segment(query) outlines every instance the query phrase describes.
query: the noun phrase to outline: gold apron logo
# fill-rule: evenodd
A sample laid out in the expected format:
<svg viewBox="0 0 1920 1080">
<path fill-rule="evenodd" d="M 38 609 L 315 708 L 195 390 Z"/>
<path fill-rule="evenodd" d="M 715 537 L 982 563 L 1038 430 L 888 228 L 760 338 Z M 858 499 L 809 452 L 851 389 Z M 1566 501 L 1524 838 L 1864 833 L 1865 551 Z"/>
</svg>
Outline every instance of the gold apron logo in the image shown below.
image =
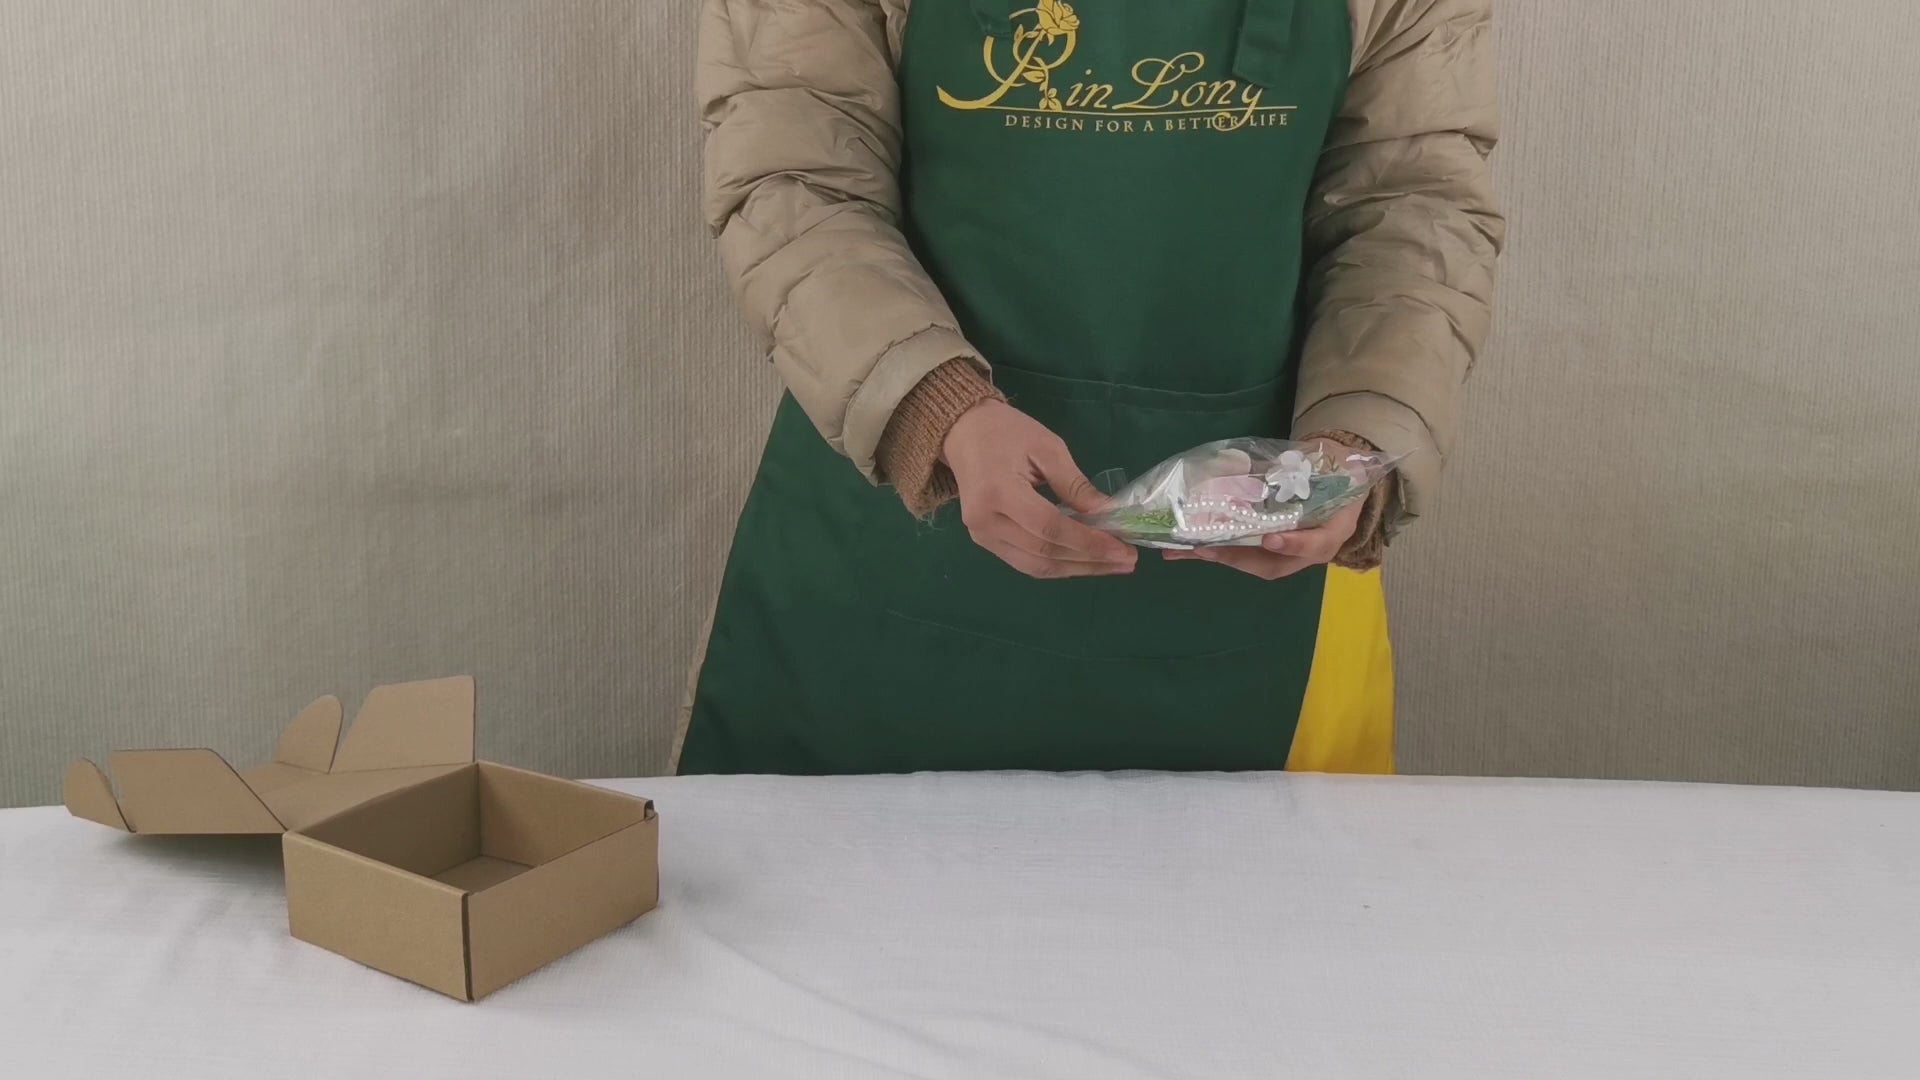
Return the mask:
<svg viewBox="0 0 1920 1080">
<path fill-rule="evenodd" d="M 989 35 L 983 42 L 982 59 L 994 86 L 983 97 L 964 99 L 936 86 L 939 101 L 956 110 L 1006 113 L 1005 127 L 1123 134 L 1160 131 L 1233 131 L 1251 127 L 1284 127 L 1294 107 L 1262 104 L 1263 88 L 1231 79 L 1205 78 L 1206 56 L 1190 50 L 1169 58 L 1145 57 L 1131 66 L 1131 86 L 1124 92 L 1112 83 L 1098 81 L 1090 68 L 1063 93 L 1054 76 L 1075 55 L 1081 23 L 1078 13 L 1062 0 L 1039 0 L 1037 7 L 1014 12 L 1012 43 Z"/>
</svg>

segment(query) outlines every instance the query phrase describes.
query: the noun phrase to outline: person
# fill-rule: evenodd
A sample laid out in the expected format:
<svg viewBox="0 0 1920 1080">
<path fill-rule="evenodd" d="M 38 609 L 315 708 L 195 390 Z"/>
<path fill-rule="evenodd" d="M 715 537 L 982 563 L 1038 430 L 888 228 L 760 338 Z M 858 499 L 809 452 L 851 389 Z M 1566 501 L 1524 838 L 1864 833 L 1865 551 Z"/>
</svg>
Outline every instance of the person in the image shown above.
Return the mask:
<svg viewBox="0 0 1920 1080">
<path fill-rule="evenodd" d="M 1392 771 L 1392 669 L 1379 567 L 1386 542 L 1430 507 L 1456 430 L 1459 389 L 1487 333 L 1494 264 L 1504 238 L 1486 160 L 1497 136 L 1487 0 L 864 0 L 706 0 L 696 78 L 706 133 L 705 212 L 744 309 L 787 387 L 738 528 L 676 746 L 678 772 L 819 774 L 1002 769 Z M 1325 527 L 1269 537 L 1262 547 L 1144 555 L 1062 513 L 1099 504 L 1089 471 L 1138 472 L 1195 444 L 1248 434 L 1322 439 L 1399 457 L 1396 480 Z"/>
</svg>

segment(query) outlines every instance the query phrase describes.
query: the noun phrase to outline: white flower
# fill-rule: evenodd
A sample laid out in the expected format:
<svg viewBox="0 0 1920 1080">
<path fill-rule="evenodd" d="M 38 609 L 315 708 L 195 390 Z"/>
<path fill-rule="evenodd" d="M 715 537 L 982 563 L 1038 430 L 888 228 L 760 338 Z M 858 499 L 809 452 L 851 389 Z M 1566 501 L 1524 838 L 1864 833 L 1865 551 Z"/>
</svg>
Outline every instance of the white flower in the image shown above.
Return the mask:
<svg viewBox="0 0 1920 1080">
<path fill-rule="evenodd" d="M 1274 466 L 1265 475 L 1266 482 L 1274 488 L 1273 498 L 1280 500 L 1305 500 L 1310 496 L 1313 465 L 1306 455 L 1296 450 L 1287 450 L 1280 454 Z"/>
</svg>

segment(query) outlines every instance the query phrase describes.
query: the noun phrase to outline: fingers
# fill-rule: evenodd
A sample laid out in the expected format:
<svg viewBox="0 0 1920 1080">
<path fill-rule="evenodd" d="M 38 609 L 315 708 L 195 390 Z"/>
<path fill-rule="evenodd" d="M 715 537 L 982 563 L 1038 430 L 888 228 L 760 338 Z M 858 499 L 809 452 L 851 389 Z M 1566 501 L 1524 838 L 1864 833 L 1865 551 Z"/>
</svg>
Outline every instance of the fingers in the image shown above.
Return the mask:
<svg viewBox="0 0 1920 1080">
<path fill-rule="evenodd" d="M 1343 511 L 1322 527 L 1267 534 L 1258 547 L 1225 547 L 1203 548 L 1188 552 L 1166 552 L 1164 556 L 1173 561 L 1204 561 L 1218 563 L 1265 580 L 1277 580 L 1334 560 L 1355 531 L 1362 507 L 1356 504 Z"/>
<path fill-rule="evenodd" d="M 1326 524 L 1320 527 L 1269 534 L 1263 538 L 1262 548 L 1269 552 L 1307 561 L 1309 565 L 1332 562 L 1352 537 L 1364 507 L 1357 503 L 1342 511 Z"/>
<path fill-rule="evenodd" d="M 1094 563 L 1047 559 L 997 539 L 975 537 L 976 543 L 1023 575 L 1038 580 L 1054 580 L 1089 577 L 1122 576 L 1131 572 L 1132 568 L 1108 563 Z"/>
<path fill-rule="evenodd" d="M 1092 561 L 1084 559 L 1043 555 L 1031 549 L 1036 545 L 1033 537 L 1016 528 L 1000 532 L 975 532 L 971 534 L 975 543 L 1026 576 L 1045 580 L 1082 577 L 1119 576 L 1131 573 L 1135 567 L 1133 562 Z"/>
<path fill-rule="evenodd" d="M 1076 511 L 1084 513 L 1096 512 L 1105 506 L 1107 499 L 1077 466 L 1064 442 L 1054 438 L 1033 450 L 1032 459 L 1049 488 L 1061 503 Z"/>
<path fill-rule="evenodd" d="M 1083 512 L 1099 510 L 1107 501 L 1078 468 L 1064 442 L 1033 419 L 1007 407 L 982 407 L 974 425 L 963 433 L 958 424 L 949 434 L 948 461 L 959 488 L 962 518 L 974 542 L 1024 574 L 1038 578 L 1080 577 L 1131 573 L 1137 563 L 1137 551 L 1116 538 L 1074 520 L 1035 489 L 1043 482 L 1067 509 Z"/>
<path fill-rule="evenodd" d="M 1319 528 L 1272 534 L 1263 538 L 1261 550 L 1272 554 L 1300 560 L 1309 565 L 1331 562 L 1338 554 L 1351 530 L 1343 534 L 1329 526 Z"/>
<path fill-rule="evenodd" d="M 1129 547 L 1126 557 L 1116 559 L 1092 557 L 1039 538 L 1019 527 L 973 533 L 974 541 L 1031 576 L 1051 578 L 1066 577 L 1123 575 L 1133 572 L 1138 558 Z M 1046 566 L 1046 573 L 1033 573 L 1033 566 Z"/>
<path fill-rule="evenodd" d="M 1272 581 L 1291 576 L 1318 564 L 1307 559 L 1273 553 L 1263 548 L 1241 547 L 1216 547 L 1184 551 L 1165 551 L 1164 557 L 1173 561 L 1201 561 L 1219 564 L 1264 580 Z"/>
<path fill-rule="evenodd" d="M 1350 516 L 1345 511 L 1326 526 L 1269 534 L 1263 537 L 1260 547 L 1225 547 L 1203 548 L 1188 552 L 1165 551 L 1165 557 L 1174 561 L 1207 561 L 1227 566 L 1266 580 L 1275 580 L 1295 574 L 1308 568 L 1332 562 L 1352 535 L 1357 514 Z"/>
<path fill-rule="evenodd" d="M 1310 559 L 1270 553 L 1262 548 L 1218 548 L 1205 550 L 1202 557 L 1262 579 L 1271 581 L 1291 576 L 1318 564 Z"/>
<path fill-rule="evenodd" d="M 1025 484 L 1017 484 L 967 505 L 963 498 L 962 517 L 974 542 L 1030 577 L 1049 579 L 1069 577 L 1122 575 L 1132 572 L 1137 562 L 1136 550 L 1110 536 L 1067 518 L 1059 509 Z"/>
<path fill-rule="evenodd" d="M 1045 499 L 1030 490 L 1023 496 L 1017 495 L 1008 499 L 1005 509 L 1007 517 L 1022 529 L 1037 546 L 1035 552 L 1049 558 L 1070 558 L 1123 564 L 1130 569 L 1137 559 L 1137 550 L 1116 538 L 1070 518 Z"/>
</svg>

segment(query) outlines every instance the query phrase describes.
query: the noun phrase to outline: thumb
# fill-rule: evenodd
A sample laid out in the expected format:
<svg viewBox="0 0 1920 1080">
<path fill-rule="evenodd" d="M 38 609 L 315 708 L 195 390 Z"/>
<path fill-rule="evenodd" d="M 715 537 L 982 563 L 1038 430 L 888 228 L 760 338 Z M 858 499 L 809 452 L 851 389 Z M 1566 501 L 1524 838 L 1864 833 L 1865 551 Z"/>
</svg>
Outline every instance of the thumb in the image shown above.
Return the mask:
<svg viewBox="0 0 1920 1080">
<path fill-rule="evenodd" d="M 1034 454 L 1033 460 L 1047 486 L 1062 504 L 1077 512 L 1090 513 L 1099 511 L 1105 507 L 1108 500 L 1077 466 L 1063 441 L 1055 439 L 1049 441 Z"/>
</svg>

